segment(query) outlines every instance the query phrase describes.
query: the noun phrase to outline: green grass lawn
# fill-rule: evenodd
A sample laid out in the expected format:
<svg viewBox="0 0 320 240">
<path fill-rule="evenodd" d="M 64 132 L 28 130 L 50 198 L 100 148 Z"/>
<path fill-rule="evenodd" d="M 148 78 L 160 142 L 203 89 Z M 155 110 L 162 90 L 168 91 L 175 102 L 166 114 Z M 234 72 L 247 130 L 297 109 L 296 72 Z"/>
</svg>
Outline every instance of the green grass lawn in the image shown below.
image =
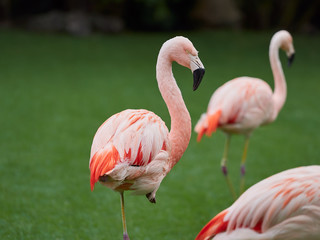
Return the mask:
<svg viewBox="0 0 320 240">
<path fill-rule="evenodd" d="M 84 38 L 76 38 L 64 35 L 45 35 L 18 31 L 0 30 L 0 37 L 0 157 L 0 239 L 108 239 L 113 240 L 122 238 L 119 194 L 98 184 L 93 192 L 90 191 L 88 163 L 92 139 L 98 127 L 111 115 L 127 108 L 144 108 L 155 112 L 170 126 L 169 114 L 159 92 L 155 78 L 155 67 L 157 55 L 162 43 L 177 34 L 168 33 L 138 34 L 130 33 L 106 36 L 96 35 Z M 233 202 L 220 171 L 220 164 L 225 136 L 219 131 L 210 138 L 203 138 L 203 142 L 197 143 L 193 133 L 189 147 L 181 160 L 164 180 L 157 194 L 157 204 L 150 204 L 145 197 L 126 194 L 126 208 L 128 229 L 131 239 L 193 239 L 207 221 Z M 320 36 L 308 36 L 293 34 L 297 58 L 290 69 L 282 52 L 281 56 L 288 85 L 288 97 L 285 105 L 274 123 L 256 130 L 252 136 L 248 154 L 247 171 L 247 187 L 276 172 L 302 165 L 319 164 L 320 142 L 320 110 L 319 106 L 320 74 Z M 206 69 L 206 74 L 198 90 L 192 92 L 192 74 L 189 70 L 174 64 L 174 73 L 190 112 L 194 126 L 201 113 L 205 111 L 211 95 L 215 89 L 226 81 L 238 76 L 250 76 L 262 78 L 273 87 L 273 81 L 268 58 L 268 47 L 273 32 L 229 32 L 220 31 L 183 33 L 193 42 Z M 238 186 L 240 160 L 244 141 L 242 136 L 232 138 L 229 163 L 233 182 Z"/>
</svg>

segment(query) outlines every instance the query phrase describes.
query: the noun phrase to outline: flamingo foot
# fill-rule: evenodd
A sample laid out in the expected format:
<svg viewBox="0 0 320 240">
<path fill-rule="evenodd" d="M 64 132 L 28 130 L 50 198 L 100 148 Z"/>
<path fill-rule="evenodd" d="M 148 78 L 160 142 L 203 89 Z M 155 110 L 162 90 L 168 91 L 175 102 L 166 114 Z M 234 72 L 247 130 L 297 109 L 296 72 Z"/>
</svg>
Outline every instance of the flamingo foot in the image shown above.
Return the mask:
<svg viewBox="0 0 320 240">
<path fill-rule="evenodd" d="M 123 236 L 123 240 L 130 240 L 130 239 L 127 233 L 124 233 Z"/>
<path fill-rule="evenodd" d="M 221 165 L 221 170 L 224 176 L 227 176 L 228 174 L 227 168 L 224 164 L 222 167 Z"/>
<path fill-rule="evenodd" d="M 244 177 L 246 172 L 246 170 L 245 165 L 241 165 L 241 176 Z"/>
<path fill-rule="evenodd" d="M 240 195 L 244 192 L 245 188 L 245 177 L 246 169 L 244 164 L 242 164 L 241 167 L 240 171 L 241 171 L 240 187 Z"/>
<path fill-rule="evenodd" d="M 237 198 L 237 196 L 232 183 L 228 175 L 227 165 L 226 167 L 226 165 L 222 165 L 221 168 L 222 172 L 224 176 L 229 189 L 233 198 L 233 200 L 236 200 Z"/>
<path fill-rule="evenodd" d="M 150 192 L 151 193 L 146 194 L 147 199 L 152 203 L 156 203 L 156 200 L 155 195 Z"/>
</svg>

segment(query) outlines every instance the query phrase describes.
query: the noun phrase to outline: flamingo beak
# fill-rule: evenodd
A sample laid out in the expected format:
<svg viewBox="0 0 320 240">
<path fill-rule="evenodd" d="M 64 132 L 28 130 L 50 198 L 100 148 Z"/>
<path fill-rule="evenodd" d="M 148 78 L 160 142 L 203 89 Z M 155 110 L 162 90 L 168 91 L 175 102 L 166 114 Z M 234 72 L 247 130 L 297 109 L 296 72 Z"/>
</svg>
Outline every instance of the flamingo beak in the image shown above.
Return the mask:
<svg viewBox="0 0 320 240">
<path fill-rule="evenodd" d="M 291 66 L 295 56 L 295 53 L 294 53 L 289 56 L 288 57 L 288 66 L 290 67 Z"/>
<path fill-rule="evenodd" d="M 193 71 L 193 90 L 195 91 L 199 86 L 205 73 L 205 69 L 203 68 L 199 68 Z"/>
<path fill-rule="evenodd" d="M 190 66 L 191 70 L 193 73 L 193 90 L 195 91 L 199 86 L 205 73 L 205 69 L 201 61 L 198 56 L 195 56 L 191 54 L 189 54 L 190 58 Z"/>
</svg>

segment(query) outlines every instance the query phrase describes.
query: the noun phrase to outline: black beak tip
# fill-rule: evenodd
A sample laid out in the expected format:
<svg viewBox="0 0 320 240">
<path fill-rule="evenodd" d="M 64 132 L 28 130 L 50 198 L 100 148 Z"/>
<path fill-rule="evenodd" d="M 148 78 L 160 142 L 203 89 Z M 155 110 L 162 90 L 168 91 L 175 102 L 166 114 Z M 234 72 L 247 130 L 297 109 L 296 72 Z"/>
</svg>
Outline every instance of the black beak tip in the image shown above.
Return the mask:
<svg viewBox="0 0 320 240">
<path fill-rule="evenodd" d="M 290 67 L 292 64 L 295 57 L 295 54 L 292 54 L 292 55 L 288 57 L 288 66 Z"/>
<path fill-rule="evenodd" d="M 195 70 L 194 69 L 193 76 L 194 81 L 193 84 L 193 91 L 195 91 L 199 86 L 205 73 L 205 69 L 203 68 L 199 68 Z"/>
</svg>

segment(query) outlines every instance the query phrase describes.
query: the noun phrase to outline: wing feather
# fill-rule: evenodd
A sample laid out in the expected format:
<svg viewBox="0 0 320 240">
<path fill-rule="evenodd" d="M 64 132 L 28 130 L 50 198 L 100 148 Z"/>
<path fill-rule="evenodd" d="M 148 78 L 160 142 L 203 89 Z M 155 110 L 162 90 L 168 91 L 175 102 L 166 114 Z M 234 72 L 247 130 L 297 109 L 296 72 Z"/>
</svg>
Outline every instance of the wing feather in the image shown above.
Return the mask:
<svg viewBox="0 0 320 240">
<path fill-rule="evenodd" d="M 320 193 L 320 166 L 307 166 L 288 170 L 270 177 L 258 183 L 247 190 L 228 210 L 225 220 L 229 222 L 227 232 L 237 227 L 244 227 L 253 228 L 260 222 L 262 222 L 262 231 L 264 231 L 292 216 L 297 215 L 302 207 L 315 204 L 320 206 L 319 191 Z"/>
<path fill-rule="evenodd" d="M 296 240 L 307 239 L 318 240 L 320 235 L 320 166 L 308 166 L 291 169 L 281 172 L 261 181 L 250 188 L 231 206 L 212 219 L 201 231 L 198 236 L 197 240 L 212 239 L 238 239 L 292 239 Z"/>
<path fill-rule="evenodd" d="M 101 126 L 96 133 L 92 143 L 90 160 L 91 180 L 91 188 L 93 189 L 94 183 L 98 181 L 99 177 L 109 173 L 118 164 L 124 164 L 138 166 L 145 166 L 150 163 L 161 150 L 168 147 L 168 130 L 164 122 L 156 115 L 152 112 L 145 110 L 133 110 L 129 109 L 114 115 L 105 121 Z"/>
</svg>

